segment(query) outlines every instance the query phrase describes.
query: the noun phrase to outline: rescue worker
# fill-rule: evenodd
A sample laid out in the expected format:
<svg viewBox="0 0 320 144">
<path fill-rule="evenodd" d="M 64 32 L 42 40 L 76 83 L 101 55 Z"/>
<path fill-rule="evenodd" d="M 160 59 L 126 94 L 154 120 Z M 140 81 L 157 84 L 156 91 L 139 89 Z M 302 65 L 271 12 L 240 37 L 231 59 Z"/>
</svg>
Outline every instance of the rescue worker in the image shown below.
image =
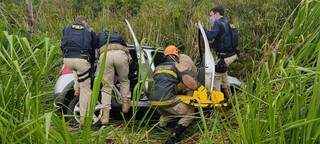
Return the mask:
<svg viewBox="0 0 320 144">
<path fill-rule="evenodd" d="M 176 99 L 176 87 L 179 82 L 181 82 L 186 85 L 187 88 L 194 90 L 198 88 L 198 84 L 196 80 L 191 76 L 191 72 L 186 65 L 179 63 L 179 50 L 173 45 L 171 45 L 166 48 L 164 52 L 165 58 L 164 62 L 158 65 L 155 70 L 154 79 L 155 83 L 154 88 L 149 97 L 150 102 L 153 106 L 157 106 L 158 111 L 161 115 L 160 120 L 160 126 L 165 126 L 165 124 L 161 124 L 161 120 L 167 117 L 171 114 L 177 115 L 181 117 L 177 125 L 173 129 L 171 135 L 167 140 L 166 143 L 174 143 L 179 141 L 181 135 L 192 122 L 192 117 L 190 117 L 195 111 L 193 106 L 185 104 Z"/>
<path fill-rule="evenodd" d="M 237 47 L 232 47 L 230 23 L 229 22 L 224 16 L 224 9 L 222 6 L 218 5 L 219 6 L 216 6 L 210 10 L 210 22 L 212 23 L 212 27 L 210 31 L 206 30 L 206 34 L 208 38 L 209 41 L 214 40 L 213 44 L 213 48 L 214 48 L 218 56 L 219 60 L 216 65 L 215 69 L 216 71 L 214 84 L 214 88 L 215 90 L 223 92 L 227 101 L 230 97 L 231 93 L 230 92 L 230 85 L 227 78 L 227 67 L 237 59 L 238 59 L 237 51 Z"/>
<path fill-rule="evenodd" d="M 185 65 L 190 71 L 190 75 L 195 79 L 197 79 L 197 68 L 194 62 L 193 61 L 188 55 L 184 54 L 180 54 L 179 57 L 179 63 Z M 193 91 L 187 88 L 183 83 L 184 82 L 180 82 L 177 86 L 177 93 L 186 95 L 190 95 L 191 96 L 193 92 Z"/>
<path fill-rule="evenodd" d="M 106 65 L 106 69 L 104 73 L 104 80 L 108 83 L 103 85 L 102 90 L 102 103 L 104 107 L 102 116 L 100 120 L 102 125 L 108 124 L 109 122 L 109 118 L 111 107 L 112 87 L 114 84 L 114 80 L 115 74 L 117 74 L 119 82 L 120 82 L 120 93 L 122 97 L 122 112 L 127 113 L 128 113 L 129 110 L 131 105 L 131 101 L 130 82 L 128 78 L 129 72 L 129 64 L 131 60 L 131 57 L 126 43 L 124 39 L 119 33 L 115 32 L 109 32 L 109 43 L 105 44 L 104 46 L 100 48 L 101 53 L 107 51 Z"/>
<path fill-rule="evenodd" d="M 79 104 L 80 108 L 80 117 L 81 125 L 83 125 L 88 103 L 90 101 L 91 91 L 91 81 L 89 72 L 91 69 L 91 62 L 94 61 L 94 52 L 97 45 L 97 40 L 96 35 L 92 28 L 88 24 L 85 17 L 80 16 L 75 19 L 73 24 L 65 26 L 63 32 L 63 36 L 62 40 L 61 47 L 64 57 L 64 64 L 71 69 L 76 72 L 77 76 L 77 81 L 79 82 L 80 92 Z"/>
<path fill-rule="evenodd" d="M 197 77 L 197 68 L 194 62 L 193 61 L 188 55 L 184 54 L 180 54 L 179 63 L 186 65 L 191 71 L 192 76 L 195 78 Z"/>
</svg>

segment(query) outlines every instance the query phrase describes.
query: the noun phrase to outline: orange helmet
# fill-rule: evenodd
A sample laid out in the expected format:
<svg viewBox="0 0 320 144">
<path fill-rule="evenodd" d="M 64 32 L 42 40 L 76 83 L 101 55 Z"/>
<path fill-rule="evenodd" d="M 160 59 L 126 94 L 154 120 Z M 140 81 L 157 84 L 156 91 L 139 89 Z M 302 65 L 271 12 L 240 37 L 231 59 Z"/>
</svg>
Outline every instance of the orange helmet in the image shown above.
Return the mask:
<svg viewBox="0 0 320 144">
<path fill-rule="evenodd" d="M 179 50 L 176 46 L 172 45 L 168 45 L 170 46 L 167 46 L 164 52 L 164 54 L 165 56 L 170 55 L 174 55 L 178 57 L 179 59 Z"/>
</svg>

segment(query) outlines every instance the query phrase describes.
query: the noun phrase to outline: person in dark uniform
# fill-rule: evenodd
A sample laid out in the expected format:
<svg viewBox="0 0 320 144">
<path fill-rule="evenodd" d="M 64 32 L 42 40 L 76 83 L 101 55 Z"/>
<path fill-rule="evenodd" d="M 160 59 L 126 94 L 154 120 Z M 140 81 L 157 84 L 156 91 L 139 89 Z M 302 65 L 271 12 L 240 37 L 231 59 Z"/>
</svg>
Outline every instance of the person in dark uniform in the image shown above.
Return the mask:
<svg viewBox="0 0 320 144">
<path fill-rule="evenodd" d="M 211 44 L 212 48 L 216 51 L 219 61 L 217 62 L 215 70 L 216 70 L 215 76 L 214 87 L 215 90 L 220 91 L 224 93 L 226 99 L 230 98 L 230 85 L 227 78 L 227 67 L 237 59 L 238 59 L 238 49 L 234 45 L 233 39 L 235 39 L 232 34 L 232 33 L 229 20 L 224 17 L 224 8 L 220 5 L 216 6 L 210 10 L 210 22 L 212 23 L 212 27 L 211 30 L 205 30 L 206 32 L 207 37 L 209 41 L 213 41 L 213 44 Z"/>
<path fill-rule="evenodd" d="M 71 69 L 76 72 L 77 76 L 77 81 L 79 82 L 80 92 L 79 104 L 80 108 L 80 115 L 81 117 L 80 119 L 82 126 L 84 122 L 84 117 L 86 113 L 87 107 L 90 100 L 91 92 L 92 94 L 91 87 L 91 79 L 89 73 L 91 69 L 91 65 L 95 58 L 94 54 L 97 47 L 97 38 L 95 33 L 91 27 L 88 24 L 85 17 L 81 16 L 78 16 L 73 23 L 73 24 L 65 26 L 63 32 L 63 36 L 61 46 L 63 52 L 64 58 L 64 64 Z"/>
<path fill-rule="evenodd" d="M 124 38 L 120 34 L 116 32 L 108 32 L 109 37 L 107 41 L 110 42 L 103 45 L 100 49 L 101 53 L 106 52 L 107 50 L 106 64 L 106 68 L 103 79 L 108 83 L 104 84 L 101 90 L 102 96 L 102 100 L 101 100 L 103 107 L 103 111 L 102 116 L 100 120 L 104 125 L 109 123 L 109 117 L 111 108 L 112 90 L 112 85 L 114 85 L 114 78 L 116 73 L 120 83 L 120 91 L 122 103 L 122 110 L 124 113 L 128 113 L 131 105 L 131 101 L 130 82 L 128 77 L 129 73 L 129 65 L 132 58 L 131 57 Z"/>
</svg>

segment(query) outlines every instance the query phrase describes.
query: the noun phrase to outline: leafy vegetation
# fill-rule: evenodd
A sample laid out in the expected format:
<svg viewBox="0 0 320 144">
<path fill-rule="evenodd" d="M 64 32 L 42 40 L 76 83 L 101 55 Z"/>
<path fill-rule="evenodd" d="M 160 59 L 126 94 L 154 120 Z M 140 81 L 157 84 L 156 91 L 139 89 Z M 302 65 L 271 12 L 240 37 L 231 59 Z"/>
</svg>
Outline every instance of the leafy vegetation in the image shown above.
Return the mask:
<svg viewBox="0 0 320 144">
<path fill-rule="evenodd" d="M 59 45 L 62 29 L 65 24 L 69 23 L 78 15 L 84 15 L 89 18 L 89 22 L 97 32 L 105 29 L 119 31 L 131 42 L 130 35 L 123 20 L 128 17 L 137 35 L 143 45 L 162 47 L 173 43 L 196 58 L 197 49 L 196 30 L 194 24 L 199 20 L 209 27 L 207 19 L 208 13 L 213 4 L 211 0 L 178 0 L 174 1 L 166 0 L 99 0 L 95 1 L 83 0 L 50 1 L 40 0 L 33 0 L 35 15 L 35 31 L 31 34 L 25 29 L 25 4 L 18 0 L 2 0 L 0 4 L 1 29 L 0 40 L 0 137 L 1 143 L 105 143 L 107 139 L 112 139 L 117 143 L 159 143 L 168 135 L 168 131 L 160 128 L 147 116 L 141 121 L 133 119 L 125 120 L 124 127 L 119 127 L 116 122 L 96 131 L 91 130 L 88 125 L 82 130 L 71 132 L 67 122 L 53 114 L 53 86 L 62 61 Z M 319 105 L 320 85 L 320 2 L 316 0 L 232 0 L 224 1 L 216 0 L 215 3 L 222 3 L 227 9 L 226 15 L 240 28 L 241 59 L 232 67 L 231 73 L 241 77 L 246 84 L 233 97 L 234 108 L 229 112 L 211 111 L 203 113 L 201 108 L 195 118 L 195 122 L 188 130 L 185 137 L 190 137 L 189 142 L 196 140 L 201 143 L 277 143 L 319 143 L 320 109 Z M 95 83 L 94 93 L 98 92 L 98 88 L 101 81 L 98 76 Z M 139 95 L 141 89 L 137 88 L 135 95 Z M 95 103 L 97 97 L 93 96 L 92 103 Z M 141 76 L 142 84 L 145 77 Z"/>
</svg>

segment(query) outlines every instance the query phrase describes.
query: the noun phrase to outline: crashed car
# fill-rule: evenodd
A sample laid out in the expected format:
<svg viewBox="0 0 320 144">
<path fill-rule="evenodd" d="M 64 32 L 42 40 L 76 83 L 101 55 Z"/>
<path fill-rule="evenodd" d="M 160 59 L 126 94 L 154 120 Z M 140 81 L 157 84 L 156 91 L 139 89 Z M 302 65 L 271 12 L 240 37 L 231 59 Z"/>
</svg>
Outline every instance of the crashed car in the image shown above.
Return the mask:
<svg viewBox="0 0 320 144">
<path fill-rule="evenodd" d="M 54 94 L 56 99 L 55 101 L 55 105 L 60 112 L 62 112 L 72 118 L 75 122 L 80 123 L 80 118 L 79 97 L 74 96 L 74 84 L 75 78 L 71 69 L 63 65 L 60 72 L 60 75 L 55 85 Z M 126 21 L 133 40 L 135 45 L 128 45 L 128 49 L 129 49 L 132 60 L 129 67 L 129 71 L 130 89 L 132 93 L 134 88 L 138 81 L 138 68 L 139 70 L 138 60 L 150 66 L 150 76 L 151 76 L 156 66 L 162 62 L 164 56 L 163 51 L 153 47 L 145 46 L 140 46 L 134 33 L 128 21 Z M 206 38 L 204 31 L 199 30 L 199 47 L 200 57 L 197 61 L 198 73 L 199 73 L 198 80 L 207 87 L 211 87 L 214 75 L 214 61 L 213 56 L 209 48 L 208 40 Z M 136 103 L 137 107 L 149 107 L 150 105 L 148 98 L 148 90 L 152 85 L 152 80 L 148 80 L 145 84 L 145 88 L 140 97 L 139 101 Z M 119 92 L 119 82 L 115 79 L 114 88 L 113 86 L 112 108 L 114 109 L 121 108 L 121 96 Z M 101 117 L 102 113 L 102 109 L 101 104 L 99 99 L 96 105 L 95 110 L 93 116 L 93 124 L 97 123 Z M 231 76 L 227 76 L 231 87 L 235 88 L 240 87 L 241 83 L 237 78 Z M 202 28 L 201 24 L 199 28 Z"/>
</svg>

